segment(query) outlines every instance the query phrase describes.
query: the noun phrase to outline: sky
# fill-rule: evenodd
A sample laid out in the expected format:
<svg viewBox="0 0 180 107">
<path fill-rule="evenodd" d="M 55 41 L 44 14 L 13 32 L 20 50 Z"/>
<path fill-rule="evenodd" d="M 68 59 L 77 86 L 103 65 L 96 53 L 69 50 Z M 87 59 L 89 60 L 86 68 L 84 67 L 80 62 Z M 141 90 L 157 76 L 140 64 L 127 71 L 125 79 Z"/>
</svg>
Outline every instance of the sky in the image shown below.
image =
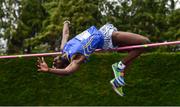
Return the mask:
<svg viewBox="0 0 180 107">
<path fill-rule="evenodd" d="M 180 0 L 179 1 L 176 6 L 176 10 L 178 8 L 180 8 Z"/>
</svg>

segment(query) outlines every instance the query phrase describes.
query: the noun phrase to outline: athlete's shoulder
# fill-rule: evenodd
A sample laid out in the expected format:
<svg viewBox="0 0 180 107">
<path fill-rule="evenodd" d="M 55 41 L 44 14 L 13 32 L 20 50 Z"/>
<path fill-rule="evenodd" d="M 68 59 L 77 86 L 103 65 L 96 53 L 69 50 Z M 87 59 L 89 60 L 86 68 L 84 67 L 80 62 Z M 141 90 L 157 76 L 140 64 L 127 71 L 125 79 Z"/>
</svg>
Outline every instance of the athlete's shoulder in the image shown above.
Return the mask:
<svg viewBox="0 0 180 107">
<path fill-rule="evenodd" d="M 92 26 L 86 30 L 91 33 L 97 33 L 95 34 L 99 33 L 97 34 L 101 33 L 97 28 L 97 27 L 93 25 L 94 26 Z"/>
<path fill-rule="evenodd" d="M 82 63 L 83 63 L 88 59 L 82 54 L 77 54 L 73 55 L 73 56 L 71 60 L 73 60 L 70 62 L 75 62 L 79 64 Z"/>
<path fill-rule="evenodd" d="M 92 29 L 97 30 L 96 26 L 92 25 L 94 26 L 89 27 L 89 29 Z"/>
</svg>

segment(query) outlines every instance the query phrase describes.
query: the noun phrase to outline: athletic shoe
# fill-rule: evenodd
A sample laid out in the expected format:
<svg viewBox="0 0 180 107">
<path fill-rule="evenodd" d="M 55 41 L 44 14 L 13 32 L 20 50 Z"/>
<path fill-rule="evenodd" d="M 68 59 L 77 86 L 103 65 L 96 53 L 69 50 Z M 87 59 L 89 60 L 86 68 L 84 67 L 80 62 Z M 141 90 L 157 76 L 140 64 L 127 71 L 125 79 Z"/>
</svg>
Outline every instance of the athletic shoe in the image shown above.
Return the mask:
<svg viewBox="0 0 180 107">
<path fill-rule="evenodd" d="M 118 76 L 120 77 L 114 78 L 114 83 L 118 86 L 116 87 L 121 86 L 125 86 L 125 84 L 124 77 L 122 76 Z"/>
<path fill-rule="evenodd" d="M 112 67 L 114 74 L 115 78 L 116 78 L 120 76 L 124 76 L 123 73 L 125 66 L 121 61 L 113 64 L 112 63 Z"/>
<path fill-rule="evenodd" d="M 119 85 L 115 82 L 115 79 L 113 79 L 109 82 L 112 84 L 113 88 L 113 89 L 117 94 L 121 96 L 125 96 L 124 92 L 123 91 L 123 86 Z"/>
</svg>

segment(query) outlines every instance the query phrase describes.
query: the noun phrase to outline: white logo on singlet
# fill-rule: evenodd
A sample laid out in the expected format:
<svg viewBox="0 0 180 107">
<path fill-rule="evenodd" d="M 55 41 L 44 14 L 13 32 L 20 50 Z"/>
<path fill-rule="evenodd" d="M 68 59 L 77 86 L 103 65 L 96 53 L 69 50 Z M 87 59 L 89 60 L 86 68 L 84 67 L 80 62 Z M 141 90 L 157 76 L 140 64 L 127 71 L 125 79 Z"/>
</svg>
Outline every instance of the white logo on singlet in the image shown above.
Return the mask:
<svg viewBox="0 0 180 107">
<path fill-rule="evenodd" d="M 91 35 L 87 30 L 81 33 L 74 38 L 76 38 L 81 41 L 86 39 L 90 37 Z"/>
</svg>

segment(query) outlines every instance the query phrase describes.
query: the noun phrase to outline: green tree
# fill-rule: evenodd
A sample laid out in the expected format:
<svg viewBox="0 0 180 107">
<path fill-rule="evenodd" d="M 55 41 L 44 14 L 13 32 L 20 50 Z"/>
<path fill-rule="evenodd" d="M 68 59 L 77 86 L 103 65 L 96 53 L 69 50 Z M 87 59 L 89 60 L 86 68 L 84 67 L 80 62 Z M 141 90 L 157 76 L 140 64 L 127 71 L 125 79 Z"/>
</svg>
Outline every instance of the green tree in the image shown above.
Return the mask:
<svg viewBox="0 0 180 107">
<path fill-rule="evenodd" d="M 11 53 L 17 52 L 16 53 L 22 52 L 26 49 L 26 52 L 30 52 L 35 49 L 37 49 L 41 46 L 45 44 L 46 48 L 45 51 L 50 50 L 54 51 L 60 44 L 63 22 L 68 19 L 71 22 L 70 35 L 74 36 L 86 29 L 92 25 L 99 26 L 108 22 L 113 23 L 119 30 L 132 32 L 141 34 L 149 37 L 153 41 L 157 41 L 172 40 L 179 39 L 179 9 L 176 10 L 175 7 L 178 0 L 117 0 L 115 1 L 105 0 L 68 0 L 8 0 L 1 0 L 0 3 L 0 36 L 8 40 L 8 52 Z"/>
<path fill-rule="evenodd" d="M 8 45 L 9 49 L 8 52 L 11 53 L 16 53 L 23 52 L 25 50 L 26 52 L 30 52 L 32 47 L 29 45 L 25 45 L 24 40 L 28 38 L 31 38 L 37 35 L 37 33 L 41 30 L 42 22 L 45 18 L 46 16 L 46 12 L 41 4 L 42 3 L 41 0 L 22 0 L 20 5 L 19 19 L 18 17 L 17 27 L 16 31 L 13 32 L 11 39 L 9 39 Z"/>
<path fill-rule="evenodd" d="M 176 9 L 178 10 L 175 10 L 169 15 L 167 19 L 168 21 L 168 28 L 166 32 L 164 32 L 164 39 L 167 40 L 171 41 L 176 40 L 180 40 L 180 19 L 179 21 L 180 17 L 180 9 Z"/>
<path fill-rule="evenodd" d="M 8 41 L 9 44 L 11 37 L 12 39 L 13 34 L 17 27 L 17 23 L 19 8 L 18 9 L 19 4 L 19 0 L 1 0 L 0 3 L 0 7 L 1 5 L 0 10 L 0 37 L 4 39 L 7 39 Z"/>
<path fill-rule="evenodd" d="M 68 20 L 70 21 L 72 26 L 71 25 L 70 31 L 71 29 L 71 37 L 81 32 L 89 27 L 89 26 L 94 25 L 99 26 L 101 23 L 101 13 L 99 10 L 99 4 L 101 3 L 100 0 L 96 1 L 86 0 L 73 0 L 69 1 L 65 0 L 55 0 L 53 1 L 45 1 L 43 5 L 45 7 L 49 14 L 47 18 L 43 22 L 43 26 L 41 32 L 38 33 L 34 38 L 28 39 L 27 38 L 26 43 L 28 43 L 34 47 L 38 45 L 38 44 L 47 43 L 50 45 L 50 50 L 55 50 L 56 47 L 60 44 L 58 40 L 57 41 L 58 37 L 60 41 L 62 32 L 63 21 Z"/>
<path fill-rule="evenodd" d="M 177 1 L 173 0 L 126 0 L 117 0 L 117 1 L 110 2 L 112 1 L 107 1 L 102 5 L 104 5 L 102 11 L 103 9 L 105 13 L 104 18 L 105 16 L 104 21 L 108 21 L 113 23 L 120 29 L 118 30 L 128 31 L 140 34 L 147 36 L 153 41 L 162 41 L 164 37 L 163 33 L 167 31 L 169 27 L 167 21 L 168 23 L 169 18 L 168 18 L 175 9 L 175 4 L 176 6 Z"/>
</svg>

